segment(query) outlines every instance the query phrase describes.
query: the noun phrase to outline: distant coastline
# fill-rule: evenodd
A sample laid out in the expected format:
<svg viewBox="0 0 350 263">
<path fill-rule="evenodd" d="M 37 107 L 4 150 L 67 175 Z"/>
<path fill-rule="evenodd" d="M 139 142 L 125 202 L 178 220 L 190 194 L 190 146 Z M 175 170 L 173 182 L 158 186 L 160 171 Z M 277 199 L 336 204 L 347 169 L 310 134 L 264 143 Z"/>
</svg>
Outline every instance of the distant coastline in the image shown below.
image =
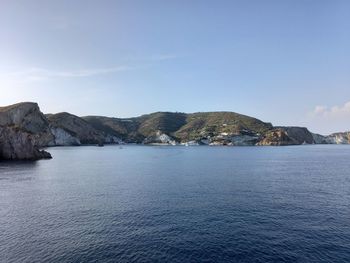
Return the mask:
<svg viewBox="0 0 350 263">
<path fill-rule="evenodd" d="M 270 123 L 248 116 L 232 112 L 200 112 L 191 114 L 168 112 L 158 112 L 127 119 L 96 116 L 79 117 L 69 113 L 43 114 L 37 103 L 29 102 L 20 103 L 0 108 L 0 159 L 18 160 L 52 158 L 49 153 L 39 149 L 55 146 L 67 146 L 117 144 L 171 145 L 182 145 L 186 146 L 201 145 L 219 146 L 223 145 L 232 146 L 278 146 L 312 144 L 350 144 L 350 132 L 341 132 L 325 136 L 313 133 L 304 127 L 290 127 L 274 126 Z"/>
</svg>

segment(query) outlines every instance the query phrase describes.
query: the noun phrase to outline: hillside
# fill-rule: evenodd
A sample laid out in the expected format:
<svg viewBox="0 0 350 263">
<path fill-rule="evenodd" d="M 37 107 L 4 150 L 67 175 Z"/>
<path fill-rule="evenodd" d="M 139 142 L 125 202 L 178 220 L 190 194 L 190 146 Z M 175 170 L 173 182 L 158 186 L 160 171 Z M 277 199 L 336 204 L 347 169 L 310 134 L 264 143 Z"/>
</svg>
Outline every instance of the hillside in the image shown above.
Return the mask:
<svg viewBox="0 0 350 263">
<path fill-rule="evenodd" d="M 83 119 L 90 123 L 94 128 L 101 131 L 105 134 L 112 134 L 121 138 L 127 142 L 133 142 L 142 143 L 145 139 L 149 137 L 154 136 L 160 131 L 160 132 L 174 136 L 174 133 L 186 124 L 186 114 L 182 113 L 161 112 L 157 112 L 151 114 L 143 115 L 139 117 L 124 119 L 113 118 L 94 116 L 83 117 Z"/>
<path fill-rule="evenodd" d="M 111 118 L 95 116 L 82 117 L 96 129 L 102 131 L 106 134 L 112 134 L 119 137 L 128 142 L 136 142 L 141 143 L 148 138 L 156 136 L 160 134 L 165 134 L 171 137 L 178 142 L 184 142 L 194 140 L 207 139 L 208 136 L 219 136 L 223 134 L 231 135 L 254 134 L 261 134 L 272 128 L 271 124 L 263 122 L 254 118 L 230 112 L 219 112 L 197 113 L 190 114 L 165 112 L 158 112 L 127 119 Z"/>
<path fill-rule="evenodd" d="M 111 134 L 120 138 L 125 142 L 142 143 L 167 143 L 169 144 L 180 143 L 226 145 L 293 145 L 306 143 L 311 144 L 316 143 L 313 134 L 309 132 L 306 128 L 298 127 L 273 127 L 271 123 L 264 122 L 255 118 L 232 112 L 201 112 L 188 114 L 184 113 L 158 112 L 137 117 L 125 119 L 94 116 L 82 117 L 97 130 L 103 132 L 104 135 Z M 277 137 L 270 136 L 275 129 L 279 129 L 281 136 Z"/>
<path fill-rule="evenodd" d="M 94 116 L 80 117 L 66 112 L 44 115 L 36 103 L 24 102 L 0 108 L 0 159 L 33 159 L 48 158 L 49 154 L 39 150 L 41 147 L 74 145 L 123 143 L 162 144 L 176 144 L 197 145 L 201 144 L 216 145 L 250 146 L 257 145 L 272 145 L 276 146 L 285 145 L 316 144 L 350 144 L 350 133 L 336 133 L 329 136 L 323 136 L 311 133 L 306 127 L 275 127 L 270 123 L 248 116 L 232 112 L 199 112 L 190 114 L 174 112 L 157 112 L 132 118 L 113 118 L 101 116 Z"/>
<path fill-rule="evenodd" d="M 197 140 L 210 137 L 221 136 L 255 135 L 259 136 L 273 127 L 270 123 L 266 123 L 254 118 L 247 116 L 231 112 L 206 112 L 204 113 L 198 113 L 188 114 L 186 120 L 186 124 L 179 129 L 176 133 L 176 137 L 182 141 L 193 140 Z"/>
<path fill-rule="evenodd" d="M 49 122 L 53 127 L 57 127 L 62 129 L 74 137 L 78 138 L 82 144 L 98 144 L 104 142 L 104 138 L 103 134 L 99 131 L 95 129 L 87 122 L 83 119 L 70 113 L 63 112 L 61 113 L 46 115 Z"/>
</svg>

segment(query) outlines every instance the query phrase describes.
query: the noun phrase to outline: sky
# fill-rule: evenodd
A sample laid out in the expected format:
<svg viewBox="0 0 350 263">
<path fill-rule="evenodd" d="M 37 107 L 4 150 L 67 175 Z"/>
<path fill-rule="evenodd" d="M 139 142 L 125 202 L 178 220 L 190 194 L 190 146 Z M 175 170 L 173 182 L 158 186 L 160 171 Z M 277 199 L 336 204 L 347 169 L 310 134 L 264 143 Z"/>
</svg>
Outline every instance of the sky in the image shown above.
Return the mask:
<svg viewBox="0 0 350 263">
<path fill-rule="evenodd" d="M 36 101 L 44 113 L 53 113 L 65 111 L 81 116 L 90 115 L 101 115 L 115 117 L 130 117 L 157 111 L 198 112 L 203 111 L 232 111 L 255 117 L 275 125 L 307 126 L 311 131 L 323 134 L 350 130 L 350 1 L 322 0 L 161 0 L 112 0 L 56 0 L 0 0 L 0 105 L 7 105 L 23 101 Z"/>
</svg>

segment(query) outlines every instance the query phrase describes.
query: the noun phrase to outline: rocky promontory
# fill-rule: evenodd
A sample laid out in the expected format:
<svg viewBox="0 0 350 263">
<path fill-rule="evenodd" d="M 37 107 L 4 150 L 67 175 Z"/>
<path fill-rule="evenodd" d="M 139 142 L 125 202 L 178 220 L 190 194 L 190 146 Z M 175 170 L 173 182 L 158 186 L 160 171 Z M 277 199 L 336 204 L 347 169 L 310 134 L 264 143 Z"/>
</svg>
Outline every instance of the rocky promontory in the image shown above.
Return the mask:
<svg viewBox="0 0 350 263">
<path fill-rule="evenodd" d="M 35 146 L 32 137 L 32 135 L 26 132 L 21 130 L 17 127 L 0 127 L 0 159 L 15 160 L 29 160 L 48 159 L 52 158 L 50 154 L 43 150 L 39 150 L 39 148 Z"/>
<path fill-rule="evenodd" d="M 51 158 L 50 154 L 40 149 L 41 144 L 46 145 L 53 137 L 48 128 L 49 125 L 47 120 L 44 115 L 40 111 L 38 105 L 35 103 L 20 103 L 9 106 L 0 108 L 0 159 L 19 160 L 34 160 L 46 158 Z"/>
</svg>

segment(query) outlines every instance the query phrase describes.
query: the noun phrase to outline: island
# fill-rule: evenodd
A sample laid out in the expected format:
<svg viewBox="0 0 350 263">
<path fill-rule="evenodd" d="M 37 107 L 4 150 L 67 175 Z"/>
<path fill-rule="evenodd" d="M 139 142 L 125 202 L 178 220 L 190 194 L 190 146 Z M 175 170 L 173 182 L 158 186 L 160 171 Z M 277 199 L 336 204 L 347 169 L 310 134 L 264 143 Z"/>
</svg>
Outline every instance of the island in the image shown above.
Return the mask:
<svg viewBox="0 0 350 263">
<path fill-rule="evenodd" d="M 29 160 L 48 159 L 52 156 L 42 148 L 56 146 L 75 146 L 86 145 L 123 144 L 132 143 L 150 145 L 203 145 L 252 146 L 277 146 L 311 144 L 350 144 L 350 132 L 342 132 L 325 136 L 313 133 L 304 127 L 290 127 L 274 126 L 270 123 L 248 116 L 233 112 L 201 112 L 193 113 L 169 112 L 157 112 L 132 118 L 118 118 L 99 116 L 89 116 L 81 117 L 65 112 L 54 114 L 45 114 L 41 112 L 37 103 L 31 102 L 24 102 L 0 108 L 0 160 Z"/>
</svg>

